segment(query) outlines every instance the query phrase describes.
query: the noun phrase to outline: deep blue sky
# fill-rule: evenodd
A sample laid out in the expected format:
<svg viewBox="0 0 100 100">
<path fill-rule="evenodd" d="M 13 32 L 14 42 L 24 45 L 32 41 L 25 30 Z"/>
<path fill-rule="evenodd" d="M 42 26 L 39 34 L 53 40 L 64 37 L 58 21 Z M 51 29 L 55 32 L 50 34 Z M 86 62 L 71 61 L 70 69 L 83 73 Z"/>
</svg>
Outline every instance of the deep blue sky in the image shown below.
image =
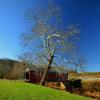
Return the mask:
<svg viewBox="0 0 100 100">
<path fill-rule="evenodd" d="M 55 0 L 56 4 L 57 5 L 62 6 L 63 14 L 63 18 L 65 22 L 65 23 L 69 24 L 76 23 L 80 24 L 80 34 L 81 32 L 80 45 L 81 51 L 85 56 L 87 59 L 87 65 L 90 65 L 87 67 L 87 71 L 100 71 L 100 31 L 100 0 Z M 29 31 L 29 27 L 30 28 L 25 22 L 24 17 L 24 12 L 28 9 L 30 9 L 35 6 L 36 7 L 46 3 L 48 1 L 46 0 L 0 0 L 0 58 L 13 58 L 15 59 L 19 53 L 21 49 L 20 46 L 19 37 L 22 32 Z"/>
</svg>

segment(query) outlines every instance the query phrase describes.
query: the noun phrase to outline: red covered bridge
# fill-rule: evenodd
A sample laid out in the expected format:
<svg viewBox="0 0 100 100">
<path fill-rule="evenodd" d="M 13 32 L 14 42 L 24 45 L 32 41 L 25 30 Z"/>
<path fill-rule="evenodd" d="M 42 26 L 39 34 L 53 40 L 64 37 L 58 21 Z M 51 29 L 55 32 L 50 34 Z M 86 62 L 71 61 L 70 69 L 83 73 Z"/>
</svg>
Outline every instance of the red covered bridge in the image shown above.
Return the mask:
<svg viewBox="0 0 100 100">
<path fill-rule="evenodd" d="M 47 77 L 46 78 L 46 82 L 66 82 L 68 79 L 68 74 L 66 73 L 59 73 L 55 71 L 49 71 Z M 42 71 L 38 71 L 30 70 L 27 68 L 25 72 L 25 79 L 30 82 L 36 83 L 40 83 L 41 80 L 44 72 Z"/>
</svg>

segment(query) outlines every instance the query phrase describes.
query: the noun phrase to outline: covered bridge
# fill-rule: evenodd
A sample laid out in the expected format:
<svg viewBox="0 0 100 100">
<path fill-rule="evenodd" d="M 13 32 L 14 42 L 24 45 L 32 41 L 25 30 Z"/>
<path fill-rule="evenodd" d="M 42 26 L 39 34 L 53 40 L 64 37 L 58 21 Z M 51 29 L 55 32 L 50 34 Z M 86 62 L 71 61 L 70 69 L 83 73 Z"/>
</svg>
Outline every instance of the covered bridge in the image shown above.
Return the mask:
<svg viewBox="0 0 100 100">
<path fill-rule="evenodd" d="M 56 88 L 57 87 L 63 87 L 64 90 L 65 88 L 64 84 L 67 82 L 68 78 L 68 73 L 58 73 L 58 72 L 54 70 L 50 70 L 47 75 L 45 82 L 46 87 L 47 86 Z M 40 83 L 41 80 L 43 76 L 44 72 L 43 70 L 37 70 L 37 71 L 27 68 L 25 72 L 25 80 L 33 83 Z"/>
</svg>

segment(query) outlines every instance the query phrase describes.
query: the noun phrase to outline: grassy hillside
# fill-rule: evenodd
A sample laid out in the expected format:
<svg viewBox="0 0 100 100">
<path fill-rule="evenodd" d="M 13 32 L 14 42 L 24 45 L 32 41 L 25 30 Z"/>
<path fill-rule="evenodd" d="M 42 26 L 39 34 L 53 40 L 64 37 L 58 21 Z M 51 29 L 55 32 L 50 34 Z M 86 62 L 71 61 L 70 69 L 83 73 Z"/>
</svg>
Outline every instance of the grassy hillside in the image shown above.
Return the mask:
<svg viewBox="0 0 100 100">
<path fill-rule="evenodd" d="M 68 93 L 57 90 L 52 89 L 50 88 L 44 87 L 37 85 L 27 83 L 23 82 L 3 80 L 0 80 L 0 100 L 89 100 L 89 98 L 79 96 L 70 94 Z"/>
</svg>

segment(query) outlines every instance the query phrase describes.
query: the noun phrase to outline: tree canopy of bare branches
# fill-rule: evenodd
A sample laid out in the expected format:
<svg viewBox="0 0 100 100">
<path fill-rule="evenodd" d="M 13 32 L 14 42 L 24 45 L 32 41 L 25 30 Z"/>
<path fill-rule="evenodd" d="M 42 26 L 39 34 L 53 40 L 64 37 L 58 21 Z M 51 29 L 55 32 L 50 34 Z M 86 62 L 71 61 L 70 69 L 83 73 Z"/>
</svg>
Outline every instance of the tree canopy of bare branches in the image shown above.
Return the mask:
<svg viewBox="0 0 100 100">
<path fill-rule="evenodd" d="M 61 63 L 62 59 L 64 62 L 65 60 L 66 64 L 70 57 L 68 56 L 72 56 L 73 53 L 73 51 L 74 53 L 78 46 L 79 36 L 79 30 L 77 26 L 78 25 L 67 25 L 69 26 L 64 25 L 64 19 L 62 19 L 62 16 L 61 9 L 55 5 L 53 3 L 49 2 L 47 7 L 43 7 L 35 9 L 29 10 L 25 13 L 25 16 L 29 21 L 34 23 L 34 25 L 32 27 L 32 31 L 29 33 L 24 33 L 21 35 L 21 39 L 24 47 L 26 48 L 25 50 L 29 52 L 32 52 L 34 56 L 34 61 L 35 63 L 39 61 L 37 60 L 43 58 L 42 63 L 46 63 L 47 66 L 42 79 L 41 82 L 42 85 L 45 80 L 46 76 L 46 75 L 51 67 L 51 65 L 55 63 L 55 61 L 58 62 L 56 58 L 58 58 Z"/>
</svg>

